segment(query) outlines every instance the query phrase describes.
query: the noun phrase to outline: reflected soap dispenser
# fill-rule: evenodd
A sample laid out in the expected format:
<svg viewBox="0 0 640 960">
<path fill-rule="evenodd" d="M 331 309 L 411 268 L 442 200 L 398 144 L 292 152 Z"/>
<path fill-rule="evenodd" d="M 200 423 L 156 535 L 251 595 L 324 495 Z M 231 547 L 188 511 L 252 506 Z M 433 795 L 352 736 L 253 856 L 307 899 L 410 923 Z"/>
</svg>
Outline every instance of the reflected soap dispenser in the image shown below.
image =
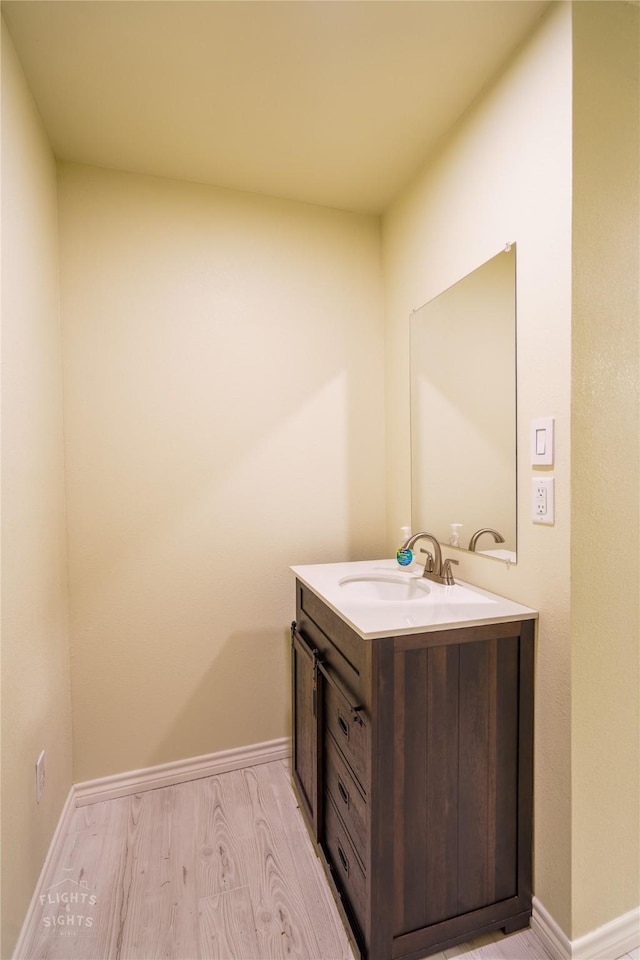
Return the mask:
<svg viewBox="0 0 640 960">
<path fill-rule="evenodd" d="M 404 549 L 404 544 L 410 537 L 410 526 L 401 526 L 401 541 L 396 552 L 396 560 L 401 567 L 407 567 L 413 562 L 413 552 L 409 549 Z"/>
<path fill-rule="evenodd" d="M 449 538 L 449 545 L 456 547 L 460 546 L 459 534 L 463 524 L 459 523 L 450 523 L 451 530 L 451 534 Z"/>
</svg>

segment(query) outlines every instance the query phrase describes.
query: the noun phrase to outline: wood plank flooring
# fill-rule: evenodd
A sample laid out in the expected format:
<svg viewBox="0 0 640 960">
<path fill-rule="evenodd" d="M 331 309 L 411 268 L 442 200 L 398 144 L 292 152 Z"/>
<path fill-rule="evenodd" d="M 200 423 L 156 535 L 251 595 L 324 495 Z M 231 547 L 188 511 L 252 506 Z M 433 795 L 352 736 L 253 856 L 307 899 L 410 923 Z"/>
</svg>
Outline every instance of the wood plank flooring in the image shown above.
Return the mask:
<svg viewBox="0 0 640 960">
<path fill-rule="evenodd" d="M 19 960 L 286 960 L 354 960 L 354 956 L 292 791 L 287 760 L 274 762 L 76 808 L 68 831 L 50 860 Z M 529 929 L 507 937 L 497 934 L 433 955 L 432 960 L 550 960 L 546 950 Z"/>
<path fill-rule="evenodd" d="M 233 772 L 77 808 L 58 856 L 53 857 L 39 891 L 39 903 L 25 941 L 24 960 L 229 960 L 281 958 L 352 960 L 353 954 L 327 886 L 324 874 L 308 837 L 290 785 L 288 763 L 277 761 Z"/>
</svg>

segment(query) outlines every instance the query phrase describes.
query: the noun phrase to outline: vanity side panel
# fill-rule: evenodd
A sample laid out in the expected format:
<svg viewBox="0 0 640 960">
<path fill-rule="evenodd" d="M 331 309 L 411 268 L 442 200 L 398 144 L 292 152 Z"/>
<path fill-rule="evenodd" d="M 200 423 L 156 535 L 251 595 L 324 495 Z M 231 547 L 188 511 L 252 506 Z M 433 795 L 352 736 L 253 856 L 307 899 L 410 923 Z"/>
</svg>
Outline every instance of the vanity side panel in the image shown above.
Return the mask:
<svg viewBox="0 0 640 960">
<path fill-rule="evenodd" d="M 426 717 L 421 709 L 415 709 L 416 689 L 423 692 L 418 694 L 418 704 L 426 706 L 426 651 L 415 651 L 410 654 L 394 654 L 395 712 L 395 752 L 398 760 L 394 781 L 394 876 L 395 882 L 394 935 L 423 925 L 424 903 L 424 890 L 420 875 L 420 865 L 424 864 L 427 852 L 426 831 L 419 829 L 420 823 L 416 817 L 414 807 L 426 809 L 426 756 L 420 745 L 426 730 Z"/>
<path fill-rule="evenodd" d="M 395 711 L 396 755 L 402 765 L 396 772 L 394 787 L 395 852 L 394 857 L 394 935 L 417 929 L 455 915 L 457 911 L 457 874 L 449 866 L 457 861 L 458 828 L 458 673 L 459 651 L 457 646 L 442 646 L 395 654 L 396 707 Z"/>
<path fill-rule="evenodd" d="M 497 642 L 497 653 L 496 725 L 497 729 L 496 758 L 496 798 L 494 820 L 495 848 L 495 876 L 494 899 L 500 901 L 518 894 L 518 823 L 524 813 L 520 808 L 518 797 L 518 780 L 520 722 L 520 658 L 522 641 L 504 639 Z"/>
<path fill-rule="evenodd" d="M 394 659 L 395 727 L 394 827 L 394 957 L 415 956 L 469 939 L 485 930 L 527 925 L 531 904 L 532 731 L 533 723 L 533 642 L 535 621 L 528 620 L 457 631 L 459 643 L 451 644 L 445 631 L 423 635 L 424 649 L 417 648 L 417 636 L 396 638 Z"/>
<path fill-rule="evenodd" d="M 428 911 L 427 922 L 431 925 L 457 913 L 457 876 L 447 868 L 449 861 L 457 857 L 458 841 L 458 769 L 459 737 L 457 720 L 459 709 L 459 667 L 460 651 L 457 646 L 428 649 L 426 754 L 428 758 L 427 805 L 429 816 L 426 826 L 429 845 L 426 862 L 426 890 Z"/>
<path fill-rule="evenodd" d="M 521 623 L 519 678 L 519 726 L 518 749 L 518 808 L 519 812 L 518 835 L 518 898 L 521 904 L 521 909 L 531 912 L 532 900 L 532 872 L 533 800 L 534 794 L 533 775 L 535 650 L 536 623 L 533 619 Z"/>
<path fill-rule="evenodd" d="M 459 913 L 469 912 L 517 894 L 517 859 L 516 842 L 518 818 L 517 787 L 518 697 L 518 639 L 505 638 L 467 644 L 460 647 L 459 782 L 459 813 L 458 882 Z"/>
<path fill-rule="evenodd" d="M 394 786 L 397 775 L 395 729 L 394 638 L 388 637 L 370 641 L 370 677 L 372 730 L 371 747 L 370 833 L 367 853 L 367 867 L 370 887 L 369 894 L 366 937 L 367 957 L 371 960 L 391 957 L 393 937 L 394 909 Z"/>
</svg>

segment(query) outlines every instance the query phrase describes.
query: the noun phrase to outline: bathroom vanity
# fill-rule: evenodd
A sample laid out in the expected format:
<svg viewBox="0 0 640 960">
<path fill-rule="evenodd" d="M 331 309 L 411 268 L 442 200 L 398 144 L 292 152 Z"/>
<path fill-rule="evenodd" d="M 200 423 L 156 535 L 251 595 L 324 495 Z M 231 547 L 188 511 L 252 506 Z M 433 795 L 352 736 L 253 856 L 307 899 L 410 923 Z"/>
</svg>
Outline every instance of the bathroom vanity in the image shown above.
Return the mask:
<svg viewBox="0 0 640 960">
<path fill-rule="evenodd" d="M 510 931 L 529 925 L 531 906 L 533 675 L 535 611 L 464 584 L 443 587 L 418 581 L 416 573 L 401 574 L 390 560 L 361 563 L 296 566 L 296 619 L 292 626 L 293 721 L 292 778 L 297 795 L 338 904 L 361 956 L 370 960 L 413 960 L 495 929 Z"/>
</svg>

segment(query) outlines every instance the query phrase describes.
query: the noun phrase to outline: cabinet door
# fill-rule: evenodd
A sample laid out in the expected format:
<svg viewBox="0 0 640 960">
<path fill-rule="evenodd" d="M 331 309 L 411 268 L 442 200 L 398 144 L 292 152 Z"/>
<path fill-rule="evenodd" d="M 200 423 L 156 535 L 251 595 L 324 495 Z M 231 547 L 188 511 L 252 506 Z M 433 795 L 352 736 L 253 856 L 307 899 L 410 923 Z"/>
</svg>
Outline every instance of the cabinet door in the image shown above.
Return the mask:
<svg viewBox="0 0 640 960">
<path fill-rule="evenodd" d="M 519 820 L 528 818 L 528 808 L 523 814 L 523 792 L 519 787 L 527 757 L 521 733 L 525 725 L 521 713 L 520 643 L 517 636 L 411 651 L 396 661 L 395 693 L 398 699 L 396 741 L 402 751 L 403 765 L 396 775 L 395 806 L 398 834 L 396 838 L 396 870 L 405 893 L 396 904 L 396 934 L 447 922 L 464 914 L 475 913 L 484 920 L 500 919 L 492 905 L 502 904 L 506 915 L 526 910 L 526 892 L 519 881 L 519 862 L 525 859 L 524 841 L 519 850 Z"/>
<path fill-rule="evenodd" d="M 292 776 L 303 811 L 312 829 L 315 838 L 319 839 L 320 823 L 320 809 L 319 794 L 320 786 L 319 765 L 321 761 L 320 750 L 320 720 L 321 702 L 318 691 L 317 651 L 312 650 L 304 638 L 295 628 L 295 623 L 292 627 L 292 709 L 293 717 Z"/>
</svg>

